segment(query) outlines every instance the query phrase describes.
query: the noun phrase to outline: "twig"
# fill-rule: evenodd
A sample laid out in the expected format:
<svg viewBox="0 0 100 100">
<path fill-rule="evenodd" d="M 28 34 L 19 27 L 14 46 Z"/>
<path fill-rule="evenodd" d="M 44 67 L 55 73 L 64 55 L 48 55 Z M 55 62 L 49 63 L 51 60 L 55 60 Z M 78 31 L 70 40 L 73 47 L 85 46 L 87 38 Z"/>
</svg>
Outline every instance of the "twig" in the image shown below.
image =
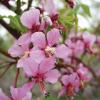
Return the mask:
<svg viewBox="0 0 100 100">
<path fill-rule="evenodd" d="M 16 88 L 18 79 L 20 73 L 20 69 L 18 67 L 16 74 L 14 84 L 15 89 Z"/>
<path fill-rule="evenodd" d="M 30 6 L 31 8 L 32 2 L 34 0 L 29 0 L 28 3 L 27 9 L 25 9 L 25 11 L 29 10 Z"/>
<path fill-rule="evenodd" d="M 20 15 L 22 11 L 21 10 L 21 0 L 17 0 L 16 3 L 17 6 L 15 12 L 19 15 Z"/>
<path fill-rule="evenodd" d="M 7 29 L 9 33 L 17 39 L 20 37 L 20 32 L 19 32 L 11 27 L 4 21 L 1 19 L 0 18 L 0 23 L 3 27 Z"/>
<path fill-rule="evenodd" d="M 74 60 L 75 58 L 78 62 L 83 64 L 84 66 L 85 67 L 91 72 L 94 78 L 97 78 L 97 76 L 94 70 L 90 67 L 88 66 L 90 65 L 85 64 L 81 59 L 77 58 L 74 57 Z"/>
<path fill-rule="evenodd" d="M 5 6 L 9 9 L 11 10 L 12 6 L 10 4 L 9 6 L 9 2 L 8 4 L 9 0 L 0 0 L 0 3 Z"/>
<path fill-rule="evenodd" d="M 8 53 L 1 48 L 0 49 L 0 53 L 7 57 L 12 58 Z"/>
<path fill-rule="evenodd" d="M 0 76 L 0 78 L 3 77 L 8 70 L 12 65 L 14 63 L 10 63 L 4 71 Z"/>
</svg>

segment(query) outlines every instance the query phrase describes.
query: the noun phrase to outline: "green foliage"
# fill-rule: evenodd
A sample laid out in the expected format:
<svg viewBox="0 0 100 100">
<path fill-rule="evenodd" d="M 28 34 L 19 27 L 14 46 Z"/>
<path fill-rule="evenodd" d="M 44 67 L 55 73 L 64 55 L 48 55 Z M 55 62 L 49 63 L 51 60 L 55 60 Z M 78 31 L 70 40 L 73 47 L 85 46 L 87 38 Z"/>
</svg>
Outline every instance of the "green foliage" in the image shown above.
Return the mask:
<svg viewBox="0 0 100 100">
<path fill-rule="evenodd" d="M 84 4 L 80 4 L 80 5 L 82 9 L 84 14 L 89 16 L 90 18 L 91 14 L 90 9 L 88 5 Z"/>
<path fill-rule="evenodd" d="M 28 30 L 21 24 L 20 20 L 20 16 L 9 16 L 10 22 L 10 26 L 15 29 L 19 30 L 21 32 L 26 32 Z"/>
</svg>

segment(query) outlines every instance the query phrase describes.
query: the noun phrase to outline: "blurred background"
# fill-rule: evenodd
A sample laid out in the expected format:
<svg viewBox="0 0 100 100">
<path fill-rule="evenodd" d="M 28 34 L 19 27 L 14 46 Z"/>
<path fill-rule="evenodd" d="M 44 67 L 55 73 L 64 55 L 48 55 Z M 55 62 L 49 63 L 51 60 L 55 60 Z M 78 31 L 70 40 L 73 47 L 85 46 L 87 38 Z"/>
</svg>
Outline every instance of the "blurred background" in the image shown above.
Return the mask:
<svg viewBox="0 0 100 100">
<path fill-rule="evenodd" d="M 84 31 L 84 30 L 92 33 L 100 35 L 100 0 L 77 0 L 77 1 L 87 5 L 88 6 L 83 9 L 80 9 L 78 12 L 77 17 L 78 15 L 78 23 L 79 29 Z M 6 52 L 14 42 L 15 40 L 11 34 L 2 26 L 2 25 L 0 20 L 0 45 L 0 49 Z M 94 88 L 91 86 L 87 86 L 83 94 L 81 93 L 76 96 L 76 100 L 100 100 L 100 87 L 96 88 Z M 2 88 L 8 95 L 9 93 L 9 88 L 13 83 L 16 71 L 16 69 L 15 67 L 11 67 L 4 76 L 0 78 L 0 88 Z M 35 88 L 33 94 L 33 98 L 36 98 L 33 100 L 58 100 L 57 97 L 57 94 L 55 97 L 55 95 L 60 88 L 60 86 L 61 85 L 57 84 L 52 87 L 48 86 L 46 86 L 50 88 L 48 88 L 51 92 L 50 96 L 44 99 L 44 97 L 43 99 L 39 93 L 38 88 L 38 87 Z M 4 17 L 4 22 L 5 20 L 7 24 L 11 23 L 11 21 L 8 17 L 7 19 L 6 16 L 16 16 L 16 14 L 12 11 L 8 9 L 10 8 L 5 7 L 2 1 L 8 1 L 6 0 L 0 0 L 0 19 L 1 20 L 3 15 Z M 55 4 L 59 10 L 64 8 L 63 0 L 54 0 Z M 17 85 L 19 85 L 23 84 L 26 80 L 24 79 L 23 72 L 21 71 L 22 74 L 19 76 L 21 76 L 18 83 L 20 83 Z M 27 0 L 22 0 L 23 4 L 24 5 L 20 8 L 23 10 L 26 9 L 29 1 Z M 98 62 L 94 57 L 92 65 L 90 66 L 96 67 L 100 67 L 100 63 L 96 63 Z M 9 59 L 0 53 L 0 62 L 4 61 L 2 60 L 6 61 Z M 16 0 L 9 0 L 9 4 L 13 6 L 15 9 L 16 5 Z M 37 0 L 33 0 L 32 7 L 37 6 L 38 4 Z M 5 68 L 1 68 L 2 66 L 0 63 L 0 73 L 2 73 L 4 69 Z M 18 26 L 15 26 L 19 29 L 18 30 L 22 30 L 20 31 L 23 32 L 25 31 L 20 29 L 22 27 Z M 65 97 L 63 97 L 59 99 L 60 100 L 66 100 Z M 16 19 L 12 19 L 16 21 L 16 23 L 13 23 L 14 26 L 17 23 L 17 22 Z M 54 91 L 51 90 L 53 89 Z M 14 28 L 16 27 L 12 27 Z M 2 65 L 4 66 L 6 65 Z M 67 10 L 66 11 L 67 13 Z M 87 16 L 88 15 L 90 16 Z"/>
</svg>

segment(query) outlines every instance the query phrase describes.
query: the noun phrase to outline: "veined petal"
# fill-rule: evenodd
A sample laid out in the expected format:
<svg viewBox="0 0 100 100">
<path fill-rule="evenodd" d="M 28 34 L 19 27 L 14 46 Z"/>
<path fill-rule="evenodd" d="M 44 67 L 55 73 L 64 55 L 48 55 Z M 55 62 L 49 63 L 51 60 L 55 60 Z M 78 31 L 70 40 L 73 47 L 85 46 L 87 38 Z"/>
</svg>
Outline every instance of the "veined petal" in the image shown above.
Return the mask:
<svg viewBox="0 0 100 100">
<path fill-rule="evenodd" d="M 60 74 L 58 70 L 54 69 L 55 70 L 52 70 L 46 73 L 46 81 L 47 81 L 53 84 L 57 82 L 57 81 L 60 76 Z"/>
<path fill-rule="evenodd" d="M 45 73 L 54 68 L 55 66 L 55 61 L 54 57 L 49 57 L 51 58 L 46 58 L 42 61 L 41 62 L 39 67 L 39 71 L 43 73 Z"/>
<path fill-rule="evenodd" d="M 29 59 L 28 57 L 24 63 L 24 67 L 23 68 L 26 75 L 30 77 L 31 76 L 33 76 L 37 73 L 38 69 L 38 63 L 35 61 L 34 60 L 32 57 L 29 57 Z"/>
<path fill-rule="evenodd" d="M 66 58 L 71 55 L 72 51 L 67 47 L 63 44 L 61 45 L 59 45 L 56 49 L 55 53 L 56 57 L 64 59 L 65 58 Z"/>
<path fill-rule="evenodd" d="M 53 46 L 53 45 L 58 43 L 61 37 L 60 33 L 58 29 L 55 28 L 53 29 L 47 33 L 47 37 L 48 43 L 49 46 Z"/>
<path fill-rule="evenodd" d="M 24 52 L 22 48 L 19 46 L 18 47 L 17 40 L 12 47 L 8 50 L 8 53 L 13 57 L 18 57 L 22 56 Z"/>
<path fill-rule="evenodd" d="M 31 38 L 31 42 L 32 41 L 34 46 L 44 49 L 42 48 L 45 48 L 46 44 L 46 39 L 44 33 L 40 32 L 37 32 L 33 33 L 33 34 Z"/>
<path fill-rule="evenodd" d="M 40 63 L 45 57 L 45 55 L 43 51 L 41 50 L 34 50 L 32 51 L 31 51 L 30 55 L 34 61 L 37 61 L 35 62 Z"/>
<path fill-rule="evenodd" d="M 20 19 L 21 19 L 22 24 L 26 27 L 30 29 L 32 29 L 33 25 L 39 25 L 40 24 L 39 19 L 40 15 L 40 11 L 39 10 L 34 8 L 35 9 L 32 9 L 23 13 Z"/>
</svg>

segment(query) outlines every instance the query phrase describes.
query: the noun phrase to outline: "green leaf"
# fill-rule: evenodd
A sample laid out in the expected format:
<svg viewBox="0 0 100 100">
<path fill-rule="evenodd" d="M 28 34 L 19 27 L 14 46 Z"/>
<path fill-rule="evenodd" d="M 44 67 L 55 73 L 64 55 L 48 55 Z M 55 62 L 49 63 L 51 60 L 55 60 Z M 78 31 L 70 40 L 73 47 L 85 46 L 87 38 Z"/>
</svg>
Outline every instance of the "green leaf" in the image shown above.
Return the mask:
<svg viewBox="0 0 100 100">
<path fill-rule="evenodd" d="M 8 18 L 8 16 L 4 16 L 0 15 L 0 19 L 7 18 Z"/>
<path fill-rule="evenodd" d="M 86 15 L 91 16 L 91 14 L 89 6 L 85 4 L 80 4 L 81 7 Z"/>
<path fill-rule="evenodd" d="M 27 32 L 27 29 L 22 25 L 20 21 L 20 17 L 18 16 L 9 16 L 10 22 L 10 26 L 15 29 L 19 30 L 21 32 Z"/>
</svg>

